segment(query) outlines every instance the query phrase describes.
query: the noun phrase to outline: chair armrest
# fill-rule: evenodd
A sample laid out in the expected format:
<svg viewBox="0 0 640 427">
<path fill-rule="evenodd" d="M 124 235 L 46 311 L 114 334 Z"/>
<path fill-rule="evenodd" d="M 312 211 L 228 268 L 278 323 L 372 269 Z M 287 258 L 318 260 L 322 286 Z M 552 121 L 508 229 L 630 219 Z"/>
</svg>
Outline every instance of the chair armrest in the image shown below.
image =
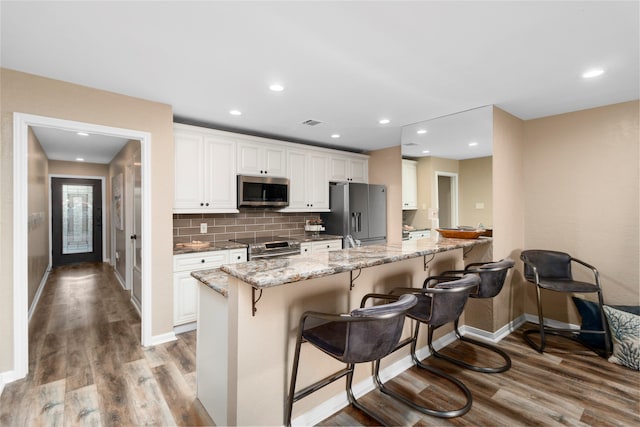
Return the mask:
<svg viewBox="0 0 640 427">
<path fill-rule="evenodd" d="M 400 296 L 398 295 L 383 294 L 369 293 L 371 294 L 366 294 L 362 299 L 361 301 L 360 308 L 364 308 L 366 304 L 366 302 L 370 299 L 379 299 L 391 301 L 396 301 L 398 300 Z"/>
<path fill-rule="evenodd" d="M 428 288 L 429 286 L 429 282 L 432 281 L 436 281 L 435 285 L 436 284 L 443 282 L 458 280 L 461 278 L 459 277 L 453 276 L 449 276 L 440 275 L 436 276 L 430 276 L 425 279 L 423 283 L 423 288 Z"/>
<path fill-rule="evenodd" d="M 529 262 L 521 257 L 521 259 L 525 265 L 529 266 L 533 271 L 534 275 L 535 284 L 538 285 L 539 285 L 540 281 L 539 280 L 539 275 L 537 269 L 537 267 L 533 264 Z"/>
<path fill-rule="evenodd" d="M 593 272 L 596 284 L 600 289 L 600 287 L 599 274 L 597 269 L 593 266 L 579 259 L 572 257 L 571 256 L 571 261 L 575 262 L 584 266 L 589 269 Z"/>
</svg>

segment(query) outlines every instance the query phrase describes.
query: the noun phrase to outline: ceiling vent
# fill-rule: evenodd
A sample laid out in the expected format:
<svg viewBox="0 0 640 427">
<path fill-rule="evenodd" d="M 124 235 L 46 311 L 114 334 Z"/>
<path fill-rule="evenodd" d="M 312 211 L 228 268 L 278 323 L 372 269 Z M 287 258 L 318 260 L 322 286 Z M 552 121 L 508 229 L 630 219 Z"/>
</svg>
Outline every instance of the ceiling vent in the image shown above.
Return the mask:
<svg viewBox="0 0 640 427">
<path fill-rule="evenodd" d="M 310 119 L 302 122 L 303 125 L 314 126 L 321 124 L 322 122 L 315 120 Z"/>
</svg>

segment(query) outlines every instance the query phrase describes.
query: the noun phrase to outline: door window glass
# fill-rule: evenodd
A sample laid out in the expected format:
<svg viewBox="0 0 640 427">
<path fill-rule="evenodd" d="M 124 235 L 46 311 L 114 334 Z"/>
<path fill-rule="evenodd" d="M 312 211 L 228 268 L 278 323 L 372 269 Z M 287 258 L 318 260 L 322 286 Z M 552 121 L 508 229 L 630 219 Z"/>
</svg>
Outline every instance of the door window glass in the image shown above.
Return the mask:
<svg viewBox="0 0 640 427">
<path fill-rule="evenodd" d="M 78 185 L 62 184 L 62 253 L 66 254 L 85 253 L 93 251 L 93 190 L 91 185 Z"/>
</svg>

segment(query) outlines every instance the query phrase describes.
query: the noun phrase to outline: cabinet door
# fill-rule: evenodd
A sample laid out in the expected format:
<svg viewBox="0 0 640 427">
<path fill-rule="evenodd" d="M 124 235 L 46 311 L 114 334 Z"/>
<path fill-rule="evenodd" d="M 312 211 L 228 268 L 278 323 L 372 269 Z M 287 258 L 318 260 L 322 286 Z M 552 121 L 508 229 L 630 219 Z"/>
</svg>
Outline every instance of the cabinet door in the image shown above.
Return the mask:
<svg viewBox="0 0 640 427">
<path fill-rule="evenodd" d="M 329 190 L 328 167 L 328 158 L 326 155 L 318 153 L 310 153 L 308 156 L 307 177 L 308 201 L 307 201 L 312 209 L 329 209 Z"/>
<path fill-rule="evenodd" d="M 196 321 L 197 311 L 197 299 L 198 285 L 197 280 L 190 275 L 190 272 L 179 272 L 174 274 L 174 325 L 178 325 L 191 322 Z"/>
<path fill-rule="evenodd" d="M 402 187 L 403 209 L 417 209 L 417 165 L 415 161 L 407 160 L 402 160 Z"/>
<path fill-rule="evenodd" d="M 264 162 L 265 174 L 269 176 L 280 177 L 285 177 L 287 173 L 286 164 L 286 154 L 285 149 L 281 147 L 276 145 L 272 146 L 267 145 L 264 149 Z"/>
<path fill-rule="evenodd" d="M 368 161 L 363 159 L 355 159 L 351 158 L 349 162 L 350 172 L 350 180 L 353 182 L 368 183 Z"/>
<path fill-rule="evenodd" d="M 239 174 L 260 175 L 264 173 L 264 168 L 261 168 L 261 151 L 259 146 L 243 142 L 239 142 L 237 146 L 237 170 Z"/>
<path fill-rule="evenodd" d="M 290 180 L 289 187 L 289 208 L 301 209 L 305 209 L 309 207 L 309 204 L 307 192 L 307 173 L 306 161 L 307 157 L 305 153 L 291 150 L 288 151 L 288 172 L 287 176 Z"/>
<path fill-rule="evenodd" d="M 330 173 L 330 181 L 344 182 L 349 181 L 349 158 L 342 156 L 332 155 L 330 159 L 330 165 L 329 163 Z"/>
<path fill-rule="evenodd" d="M 204 154 L 203 137 L 196 134 L 181 132 L 175 132 L 175 144 L 174 163 L 175 167 L 174 180 L 174 209 L 191 209 L 204 207 L 205 198 L 204 189 L 205 178 L 204 169 Z"/>
<path fill-rule="evenodd" d="M 206 137 L 205 142 L 206 163 L 209 166 L 205 168 L 205 177 L 207 201 L 212 209 L 235 209 L 237 204 L 236 199 L 237 195 L 236 190 L 237 183 L 236 178 L 236 145 L 234 141 L 226 140 L 220 138 Z"/>
</svg>

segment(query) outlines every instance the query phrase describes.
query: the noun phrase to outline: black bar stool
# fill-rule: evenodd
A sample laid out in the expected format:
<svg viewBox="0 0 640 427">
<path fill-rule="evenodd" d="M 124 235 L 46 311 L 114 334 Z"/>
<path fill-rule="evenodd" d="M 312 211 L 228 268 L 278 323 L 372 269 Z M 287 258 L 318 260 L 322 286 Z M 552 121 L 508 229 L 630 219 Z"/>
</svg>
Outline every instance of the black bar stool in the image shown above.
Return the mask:
<svg viewBox="0 0 640 427">
<path fill-rule="evenodd" d="M 514 260 L 507 258 L 497 262 L 483 263 L 474 263 L 470 264 L 463 270 L 453 270 L 442 273 L 443 276 L 460 276 L 466 274 L 477 274 L 480 278 L 480 283 L 476 292 L 469 295 L 472 298 L 492 298 L 499 294 L 502 289 L 509 269 L 514 266 Z M 433 354 L 437 357 L 471 370 L 483 373 L 497 373 L 507 371 L 511 366 L 511 360 L 508 354 L 501 349 L 493 345 L 486 342 L 473 339 L 462 335 L 459 330 L 459 316 L 454 323 L 455 333 L 458 339 L 465 342 L 485 348 L 501 356 L 504 361 L 502 365 L 495 367 L 485 367 L 473 365 L 456 358 L 432 350 Z"/>
<path fill-rule="evenodd" d="M 306 312 L 302 315 L 299 326 L 284 425 L 290 426 L 293 403 L 307 396 L 325 386 L 341 378 L 346 375 L 346 391 L 350 404 L 362 411 L 381 424 L 385 425 L 381 418 L 358 403 L 352 392 L 352 383 L 355 364 L 377 360 L 392 352 L 400 340 L 406 314 L 417 302 L 416 296 L 410 294 L 399 296 L 384 296 L 383 298 L 394 302 L 372 307 L 355 309 L 349 314 L 334 314 L 315 312 Z M 295 389 L 302 342 L 308 342 L 333 358 L 347 364 L 346 368 L 328 376 L 296 392 Z M 307 327 L 307 321 L 323 321 L 320 325 Z"/>
<path fill-rule="evenodd" d="M 430 351 L 435 352 L 432 345 L 434 329 L 456 320 L 462 312 L 470 293 L 476 289 L 480 282 L 478 275 L 468 274 L 461 278 L 443 277 L 432 277 L 427 279 L 429 286 L 424 288 L 395 288 L 391 294 L 413 294 L 417 296 L 418 302 L 406 315 L 417 321 L 413 336 L 404 340 L 398 344 L 394 351 L 410 344 L 412 360 L 416 366 L 429 372 L 454 384 L 465 395 L 465 403 L 462 407 L 452 410 L 442 410 L 421 405 L 401 394 L 391 390 L 382 383 L 379 376 L 380 360 L 376 361 L 374 365 L 374 381 L 377 387 L 384 393 L 423 413 L 442 418 L 451 418 L 463 415 L 469 411 L 472 405 L 472 396 L 470 390 L 458 379 L 432 366 L 426 365 L 419 360 L 416 353 L 416 347 L 420 324 L 425 323 L 428 328 L 428 344 Z M 363 306 L 369 295 L 379 298 L 379 294 L 368 294 L 363 299 Z"/>
<path fill-rule="evenodd" d="M 525 271 L 525 278 L 531 283 L 536 284 L 536 293 L 539 322 L 539 328 L 524 331 L 523 337 L 528 344 L 538 352 L 543 353 L 546 346 L 546 333 L 571 339 L 582 344 L 603 357 L 608 357 L 611 352 L 611 340 L 608 325 L 603 308 L 603 295 L 598 272 L 595 267 L 566 253 L 548 250 L 526 250 L 521 252 L 521 258 L 524 263 Z M 575 293 L 597 293 L 599 308 L 603 330 L 592 330 L 561 328 L 556 328 L 545 325 L 541 297 L 541 289 L 558 292 Z M 583 342 L 577 339 L 578 333 L 604 334 L 605 347 L 603 351 L 589 347 Z M 574 262 L 590 269 L 594 276 L 593 283 L 573 280 L 571 267 Z M 535 343 L 529 335 L 540 333 L 540 344 Z"/>
</svg>

